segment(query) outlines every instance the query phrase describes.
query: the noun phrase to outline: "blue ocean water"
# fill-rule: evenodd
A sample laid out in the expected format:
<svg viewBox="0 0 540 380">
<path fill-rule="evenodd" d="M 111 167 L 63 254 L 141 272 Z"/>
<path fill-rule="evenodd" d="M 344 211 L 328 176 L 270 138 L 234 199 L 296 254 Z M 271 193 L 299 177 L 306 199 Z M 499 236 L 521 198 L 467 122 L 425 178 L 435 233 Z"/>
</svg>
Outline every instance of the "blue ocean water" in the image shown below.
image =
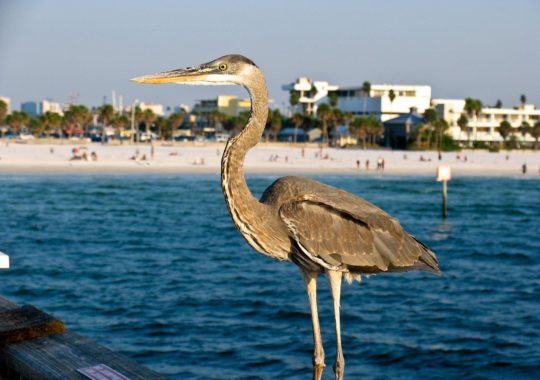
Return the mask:
<svg viewBox="0 0 540 380">
<path fill-rule="evenodd" d="M 65 321 L 68 327 L 174 379 L 305 379 L 311 376 L 312 335 L 308 303 L 301 278 L 295 265 L 273 261 L 251 250 L 236 231 L 228 215 L 217 176 L 169 175 L 122 176 L 102 175 L 71 176 L 0 176 L 0 250 L 11 255 L 12 269 L 0 272 L 0 294 L 18 303 L 32 303 Z M 375 275 L 342 290 L 342 333 L 348 379 L 515 379 L 538 378 L 540 371 L 540 181 L 517 178 L 460 178 L 449 183 L 449 217 L 443 222 L 440 216 L 440 184 L 423 177 L 327 177 L 316 178 L 362 196 L 401 220 L 403 227 L 437 251 L 443 276 L 418 273 Z M 335 351 L 331 300 L 324 277 L 319 279 L 319 308 L 328 367 L 323 378 L 330 379 Z M 269 176 L 251 176 L 248 181 L 257 195 L 276 178 Z"/>
</svg>

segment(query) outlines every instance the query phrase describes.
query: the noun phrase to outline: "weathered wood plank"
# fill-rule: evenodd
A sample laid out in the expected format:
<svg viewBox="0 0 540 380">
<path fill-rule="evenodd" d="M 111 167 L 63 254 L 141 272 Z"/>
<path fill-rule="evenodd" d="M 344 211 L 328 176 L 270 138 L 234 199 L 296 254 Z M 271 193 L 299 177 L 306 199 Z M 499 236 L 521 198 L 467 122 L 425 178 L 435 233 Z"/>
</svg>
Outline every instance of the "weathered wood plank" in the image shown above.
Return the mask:
<svg viewBox="0 0 540 380">
<path fill-rule="evenodd" d="M 77 368 L 87 367 L 99 364 L 105 364 L 132 380 L 143 380 L 166 379 L 163 376 L 129 360 L 128 358 L 77 334 L 68 329 L 63 333 L 57 334 L 0 347 L 0 367 L 3 371 L 6 378 L 20 378 L 12 376 L 14 372 L 26 379 L 86 379 L 83 375 L 76 372 Z M 17 305 L 0 296 L 0 311 L 15 309 Z"/>
<path fill-rule="evenodd" d="M 0 312 L 0 346 L 3 346 L 50 335 L 64 332 L 65 328 L 63 322 L 58 320 L 53 317 L 30 305 L 26 305 L 6 311 Z"/>
</svg>

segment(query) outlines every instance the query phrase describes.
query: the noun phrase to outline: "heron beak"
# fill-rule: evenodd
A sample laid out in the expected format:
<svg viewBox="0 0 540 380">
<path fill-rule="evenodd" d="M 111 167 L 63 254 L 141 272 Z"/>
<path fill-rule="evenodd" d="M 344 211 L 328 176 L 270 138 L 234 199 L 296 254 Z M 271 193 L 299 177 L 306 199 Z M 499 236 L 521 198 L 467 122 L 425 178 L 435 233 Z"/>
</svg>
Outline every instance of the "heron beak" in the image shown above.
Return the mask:
<svg viewBox="0 0 540 380">
<path fill-rule="evenodd" d="M 141 76 L 140 77 L 132 78 L 131 81 L 139 83 L 153 84 L 174 83 L 197 84 L 205 83 L 209 74 L 210 68 L 196 67 L 189 67 L 187 68 L 174 70 Z"/>
</svg>

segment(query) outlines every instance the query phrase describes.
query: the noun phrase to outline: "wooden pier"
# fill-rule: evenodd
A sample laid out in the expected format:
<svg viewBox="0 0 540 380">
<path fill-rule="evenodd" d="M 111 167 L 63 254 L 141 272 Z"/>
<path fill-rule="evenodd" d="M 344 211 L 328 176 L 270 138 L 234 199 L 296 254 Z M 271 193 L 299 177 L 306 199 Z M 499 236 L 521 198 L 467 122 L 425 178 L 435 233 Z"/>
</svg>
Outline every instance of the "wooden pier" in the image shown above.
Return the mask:
<svg viewBox="0 0 540 380">
<path fill-rule="evenodd" d="M 0 380 L 25 379 L 93 379 L 144 380 L 165 379 L 165 377 L 145 367 L 131 361 L 126 357 L 77 334 L 65 328 L 63 322 L 29 305 L 19 306 L 0 296 Z"/>
</svg>

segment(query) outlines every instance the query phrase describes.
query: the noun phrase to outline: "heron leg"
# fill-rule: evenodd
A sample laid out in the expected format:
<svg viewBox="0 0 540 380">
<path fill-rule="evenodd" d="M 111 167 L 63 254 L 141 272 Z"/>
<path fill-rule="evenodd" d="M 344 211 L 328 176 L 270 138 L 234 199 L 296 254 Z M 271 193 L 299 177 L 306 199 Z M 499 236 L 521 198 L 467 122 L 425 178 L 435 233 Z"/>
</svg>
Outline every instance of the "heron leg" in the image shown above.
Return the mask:
<svg viewBox="0 0 540 380">
<path fill-rule="evenodd" d="M 317 272 L 310 272 L 301 270 L 306 287 L 310 305 L 313 329 L 314 350 L 313 359 L 313 380 L 320 380 L 325 367 L 324 360 L 325 357 L 323 348 L 320 328 L 318 315 L 316 295 L 317 279 Z"/>
<path fill-rule="evenodd" d="M 338 380 L 342 380 L 344 375 L 345 363 L 344 356 L 342 350 L 341 339 L 340 316 L 340 298 L 342 279 L 342 272 L 338 271 L 327 270 L 327 275 L 329 282 L 333 299 L 334 307 L 336 339 L 336 360 L 333 367 L 335 374 L 335 378 Z"/>
</svg>

